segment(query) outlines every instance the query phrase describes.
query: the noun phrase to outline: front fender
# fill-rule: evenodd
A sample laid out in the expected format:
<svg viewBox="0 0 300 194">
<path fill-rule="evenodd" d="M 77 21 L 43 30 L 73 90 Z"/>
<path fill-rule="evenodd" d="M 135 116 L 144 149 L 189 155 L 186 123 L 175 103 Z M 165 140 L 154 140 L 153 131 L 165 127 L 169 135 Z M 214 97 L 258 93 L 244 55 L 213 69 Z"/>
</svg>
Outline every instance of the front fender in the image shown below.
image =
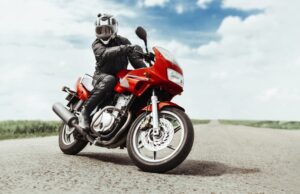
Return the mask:
<svg viewBox="0 0 300 194">
<path fill-rule="evenodd" d="M 166 102 L 159 102 L 158 105 L 158 111 L 159 111 L 164 108 L 167 107 L 175 107 L 183 111 L 185 111 L 185 109 L 175 103 L 168 101 L 164 101 Z M 140 114 L 141 114 L 141 113 L 146 111 L 151 112 L 152 110 L 152 105 L 147 105 L 149 106 L 146 106 L 137 113 Z"/>
</svg>

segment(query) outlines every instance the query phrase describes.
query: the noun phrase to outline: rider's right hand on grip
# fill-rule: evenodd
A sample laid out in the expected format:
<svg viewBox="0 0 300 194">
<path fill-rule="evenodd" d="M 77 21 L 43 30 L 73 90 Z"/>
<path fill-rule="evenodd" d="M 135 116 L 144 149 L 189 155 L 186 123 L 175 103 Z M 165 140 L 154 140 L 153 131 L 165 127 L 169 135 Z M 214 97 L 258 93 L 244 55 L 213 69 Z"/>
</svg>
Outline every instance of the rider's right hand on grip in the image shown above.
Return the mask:
<svg viewBox="0 0 300 194">
<path fill-rule="evenodd" d="M 132 53 L 135 47 L 135 45 L 131 45 L 127 44 L 128 45 L 120 45 L 121 50 L 126 53 L 129 54 L 127 53 Z"/>
</svg>

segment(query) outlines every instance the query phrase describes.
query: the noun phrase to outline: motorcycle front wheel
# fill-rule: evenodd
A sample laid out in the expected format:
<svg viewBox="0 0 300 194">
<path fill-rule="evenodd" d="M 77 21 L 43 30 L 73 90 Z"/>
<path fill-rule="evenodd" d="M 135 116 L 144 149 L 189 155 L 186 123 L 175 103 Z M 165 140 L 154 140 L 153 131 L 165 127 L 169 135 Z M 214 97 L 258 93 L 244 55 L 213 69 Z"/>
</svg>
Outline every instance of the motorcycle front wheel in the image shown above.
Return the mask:
<svg viewBox="0 0 300 194">
<path fill-rule="evenodd" d="M 188 116 L 180 109 L 173 107 L 167 107 L 159 112 L 159 135 L 154 135 L 151 123 L 146 123 L 152 119 L 147 119 L 151 114 L 144 113 L 137 117 L 130 129 L 127 138 L 127 148 L 129 155 L 136 165 L 143 171 L 160 173 L 168 171 L 176 167 L 184 161 L 190 152 L 194 141 L 194 131 L 192 123 Z"/>
</svg>

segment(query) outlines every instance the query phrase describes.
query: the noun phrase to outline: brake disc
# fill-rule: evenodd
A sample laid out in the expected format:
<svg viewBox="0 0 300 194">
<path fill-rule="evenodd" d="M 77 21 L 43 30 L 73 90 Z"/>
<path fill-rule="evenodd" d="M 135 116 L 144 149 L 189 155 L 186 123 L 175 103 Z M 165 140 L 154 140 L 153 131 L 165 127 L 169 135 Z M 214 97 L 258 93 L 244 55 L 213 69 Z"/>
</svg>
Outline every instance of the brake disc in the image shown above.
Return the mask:
<svg viewBox="0 0 300 194">
<path fill-rule="evenodd" d="M 141 132 L 140 139 L 141 137 L 141 142 L 144 146 L 147 149 L 151 151 L 158 151 L 164 149 L 169 145 L 173 138 L 174 134 L 174 128 L 171 122 L 164 118 L 160 118 L 159 120 L 160 122 L 160 126 L 159 133 L 157 136 L 153 135 L 153 128 L 151 128 L 146 131 Z"/>
</svg>

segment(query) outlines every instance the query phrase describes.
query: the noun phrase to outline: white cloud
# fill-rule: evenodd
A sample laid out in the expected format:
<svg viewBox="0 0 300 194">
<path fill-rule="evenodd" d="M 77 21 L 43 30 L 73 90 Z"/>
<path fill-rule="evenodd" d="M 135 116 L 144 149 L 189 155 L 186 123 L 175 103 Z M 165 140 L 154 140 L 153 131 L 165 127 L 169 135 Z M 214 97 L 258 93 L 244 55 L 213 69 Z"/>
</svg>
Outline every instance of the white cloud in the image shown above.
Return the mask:
<svg viewBox="0 0 300 194">
<path fill-rule="evenodd" d="M 217 33 L 221 38 L 221 40 L 217 42 L 211 42 L 207 45 L 203 46 L 199 48 L 199 53 L 203 55 L 216 57 L 223 61 L 233 63 L 236 65 L 251 65 L 255 66 L 280 65 L 280 66 L 287 65 L 297 65 L 296 62 L 299 56 L 297 51 L 299 39 L 300 29 L 295 23 L 299 22 L 300 18 L 293 14 L 297 13 L 297 8 L 291 8 L 292 6 L 287 10 L 285 9 L 281 10 L 281 3 L 277 4 L 274 0 L 274 5 L 270 9 L 266 9 L 265 12 L 260 14 L 251 16 L 243 20 L 241 18 L 229 16 L 224 19 L 217 32 Z"/>
<path fill-rule="evenodd" d="M 185 7 L 181 4 L 177 4 L 175 7 L 176 13 L 181 14 L 185 11 L 184 8 Z"/>
<path fill-rule="evenodd" d="M 147 7 L 151 7 L 158 6 L 162 7 L 170 0 L 145 0 L 143 1 L 143 5 L 145 5 Z"/>
<path fill-rule="evenodd" d="M 299 1 L 287 2 L 277 0 L 267 1 L 254 1 L 241 3 L 233 0 L 224 0 L 224 7 L 247 10 L 254 9 L 264 9 L 264 12 L 242 19 L 235 16 L 229 16 L 224 19 L 217 31 L 219 39 L 195 48 L 177 40 L 167 40 L 152 38 L 161 36 L 153 29 L 147 29 L 149 34 L 149 44 L 164 46 L 174 53 L 183 69 L 185 77 L 185 86 L 183 95 L 175 98 L 176 102 L 186 108 L 188 114 L 193 118 L 217 118 L 274 119 L 299 120 L 300 94 L 298 89 L 300 66 L 299 46 L 300 38 L 299 15 L 298 11 Z M 94 58 L 90 45 L 94 38 L 93 22 L 96 14 L 103 11 L 113 13 L 119 9 L 118 16 L 139 17 L 143 15 L 137 10 L 118 4 L 93 0 L 88 3 L 82 0 L 64 2 L 58 1 L 45 1 L 31 0 L 24 2 L 20 0 L 15 0 L 0 4 L 0 16 L 1 24 L 6 27 L 0 29 L 0 75 L 0 102 L 1 108 L 0 119 L 50 119 L 58 118 L 51 112 L 51 105 L 56 101 L 62 101 L 64 94 L 59 90 L 63 84 L 73 86 L 77 77 L 86 72 L 92 74 L 94 69 Z M 120 21 L 119 32 L 130 39 L 133 44 L 143 44 L 134 34 L 134 26 L 130 24 Z M 164 6 L 167 1 L 152 1 L 148 6 Z M 79 49 L 71 41 L 79 41 L 76 37 L 85 38 Z M 66 38 L 75 37 L 75 40 L 66 41 Z M 200 1 L 206 6 L 209 1 Z M 18 22 L 21 17 L 23 22 Z"/>
<path fill-rule="evenodd" d="M 157 41 L 156 44 L 162 45 L 172 51 L 175 55 L 183 68 L 185 79 L 185 90 L 182 96 L 175 98 L 175 101 L 185 106 L 188 113 L 195 118 L 260 119 L 299 120 L 300 94 L 298 89 L 300 66 L 299 46 L 300 38 L 300 27 L 295 24 L 300 22 L 300 17 L 297 11 L 299 3 L 294 0 L 294 4 L 286 3 L 282 4 L 282 1 L 272 1 L 272 4 L 249 4 L 249 9 L 264 9 L 264 11 L 255 15 L 250 16 L 244 19 L 236 16 L 229 16 L 224 19 L 217 31 L 219 40 L 212 41 L 205 45 L 202 45 L 197 48 L 192 48 L 178 41 Z M 248 9 L 244 5 L 231 3 L 230 7 L 238 9 Z"/>
<path fill-rule="evenodd" d="M 93 74 L 95 61 L 91 47 L 91 43 L 95 39 L 93 23 L 97 14 L 100 12 L 116 13 L 116 18 L 131 17 L 136 17 L 137 12 L 132 11 L 132 9 L 120 4 L 116 4 L 105 1 L 90 0 L 88 4 L 82 0 L 77 0 L 70 2 L 29 0 L 25 2 L 21 0 L 14 0 L 12 1 L 0 2 L 0 15 L 1 25 L 6 27 L 1 28 L 0 33 L 0 70 L 1 74 L 0 79 L 0 102 L 1 108 L 0 115 L 0 119 L 58 119 L 51 111 L 52 104 L 56 101 L 62 101 L 65 95 L 60 90 L 63 85 L 74 87 L 77 78 L 85 72 Z M 80 41 L 83 37 L 83 43 L 75 43 Z M 76 48 L 76 44 L 81 46 Z"/>
<path fill-rule="evenodd" d="M 212 79 L 223 80 L 227 78 L 228 78 L 228 72 L 224 71 L 215 71 L 217 72 L 213 72 L 212 71 L 211 76 Z"/>
<path fill-rule="evenodd" d="M 248 1 L 234 0 L 223 0 L 223 7 L 228 8 L 237 8 L 243 10 L 259 9 L 263 9 L 271 7 L 274 5 L 274 0 L 252 0 Z M 276 4 L 281 3 L 277 1 Z M 284 2 L 283 4 L 285 4 Z"/>
<path fill-rule="evenodd" d="M 136 12 L 124 6 L 103 1 L 91 0 L 87 5 L 86 1 L 80 0 L 75 0 L 70 3 L 66 2 L 61 4 L 54 1 L 45 1 L 31 0 L 27 1 L 15 0 L 8 3 L 2 3 L 0 9 L 1 24 L 6 27 L 1 29 L 1 34 L 9 34 L 13 32 L 13 36 L 16 33 L 33 36 L 34 34 L 49 33 L 53 33 L 53 35 L 68 35 L 73 34 L 86 35 L 90 35 L 91 30 L 93 30 L 93 23 L 97 14 L 102 12 L 115 13 L 116 17 L 126 16 L 127 17 L 136 17 Z M 87 20 L 88 17 L 92 20 Z M 101 8 L 99 9 L 100 4 Z"/>
<path fill-rule="evenodd" d="M 213 96 L 213 91 L 210 95 L 211 102 L 216 101 L 221 101 L 227 104 L 225 108 L 221 103 L 218 108 L 224 112 L 228 111 L 223 117 L 262 119 L 284 119 L 288 120 L 293 119 L 298 120 L 299 116 L 296 113 L 300 106 L 300 92 L 290 92 L 299 86 L 300 79 L 298 73 L 300 70 L 299 56 L 300 26 L 295 25 L 300 22 L 300 16 L 298 10 L 300 3 L 295 0 L 291 2 L 286 2 L 278 0 L 272 1 L 247 1 L 224 0 L 224 6 L 233 8 L 246 10 L 255 9 L 265 9 L 262 13 L 250 16 L 244 19 L 234 16 L 229 16 L 224 19 L 217 31 L 220 40 L 211 42 L 198 48 L 198 53 L 201 57 L 203 69 L 210 71 L 207 72 L 223 71 L 230 72 L 230 76 L 220 82 L 211 80 L 209 86 L 217 90 L 217 96 Z M 203 68 L 208 65 L 211 68 Z"/>
<path fill-rule="evenodd" d="M 209 3 L 210 3 L 214 0 L 198 0 L 197 3 L 198 6 L 203 9 L 206 9 Z"/>
<path fill-rule="evenodd" d="M 297 88 L 270 88 L 264 91 L 256 97 L 259 101 L 266 103 L 272 103 L 272 101 L 279 101 L 277 102 L 284 101 L 300 101 L 300 97 L 299 99 L 300 94 L 300 90 Z"/>
<path fill-rule="evenodd" d="M 278 96 L 279 92 L 279 89 L 277 88 L 270 88 L 272 89 L 267 89 L 267 90 L 262 93 L 264 94 L 259 95 L 257 98 L 260 100 L 265 102 L 270 100 L 275 97 Z"/>
</svg>

